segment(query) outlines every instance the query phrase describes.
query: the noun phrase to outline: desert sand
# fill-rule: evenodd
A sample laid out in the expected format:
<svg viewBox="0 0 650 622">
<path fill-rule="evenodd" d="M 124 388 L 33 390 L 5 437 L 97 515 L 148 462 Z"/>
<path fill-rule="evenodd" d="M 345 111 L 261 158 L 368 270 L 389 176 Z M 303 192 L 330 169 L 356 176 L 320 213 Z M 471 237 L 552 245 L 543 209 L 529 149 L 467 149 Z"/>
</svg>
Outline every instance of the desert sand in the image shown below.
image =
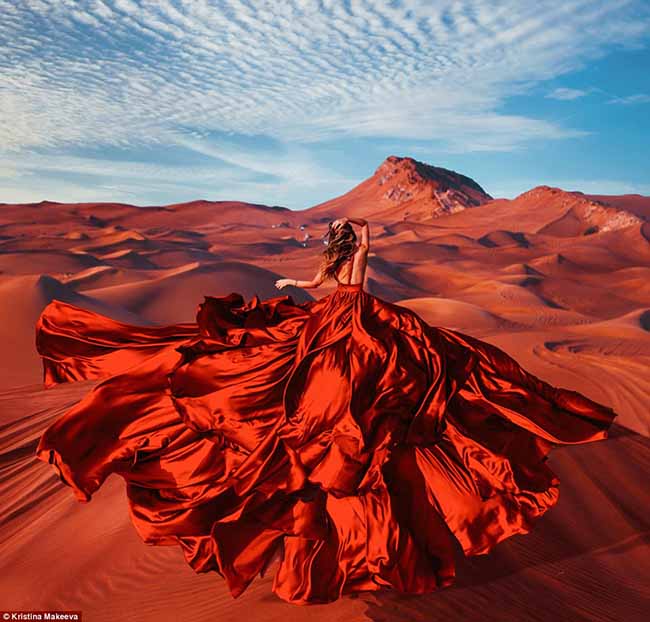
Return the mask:
<svg viewBox="0 0 650 622">
<path fill-rule="evenodd" d="M 4 608 L 83 610 L 85 620 L 308 620 L 349 621 L 447 620 L 480 621 L 632 621 L 648 619 L 650 604 L 650 437 L 650 197 L 589 195 L 540 185 L 511 200 L 491 197 L 476 181 L 454 172 L 391 155 L 365 182 L 333 200 L 299 211 L 258 204 L 198 200 L 181 204 L 142 207 L 122 204 L 0 204 L 0 342 L 5 359 L 0 380 L 0 488 L 2 515 L 0 594 Z M 511 537 L 486 555 L 464 559 L 459 549 L 456 585 L 433 594 L 408 597 L 385 591 L 345 597 L 332 604 L 302 607 L 285 604 L 270 592 L 272 573 L 258 580 L 235 601 L 217 574 L 194 574 L 178 548 L 143 545 L 129 521 L 123 481 L 113 475 L 87 504 L 81 504 L 34 452 L 41 432 L 96 384 L 91 380 L 43 389 L 41 363 L 34 346 L 34 324 L 43 307 L 55 298 L 128 322 L 143 325 L 191 322 L 203 296 L 240 292 L 246 299 L 291 294 L 298 302 L 330 293 L 333 281 L 316 290 L 275 289 L 276 278 L 310 279 L 316 272 L 328 220 L 344 215 L 362 217 L 370 222 L 372 244 L 365 286 L 370 293 L 418 312 L 429 324 L 454 328 L 500 346 L 531 372 L 550 383 L 576 390 L 620 413 L 607 441 L 554 449 L 548 463 L 560 478 L 560 499 L 529 534 Z"/>
</svg>

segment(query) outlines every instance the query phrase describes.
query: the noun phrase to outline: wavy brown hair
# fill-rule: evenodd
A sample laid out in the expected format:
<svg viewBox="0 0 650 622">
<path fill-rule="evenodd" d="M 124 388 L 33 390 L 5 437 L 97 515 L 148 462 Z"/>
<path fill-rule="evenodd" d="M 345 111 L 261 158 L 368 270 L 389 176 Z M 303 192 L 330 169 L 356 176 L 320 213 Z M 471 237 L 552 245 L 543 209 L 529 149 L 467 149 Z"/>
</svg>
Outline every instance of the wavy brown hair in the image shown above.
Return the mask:
<svg viewBox="0 0 650 622">
<path fill-rule="evenodd" d="M 356 234 L 351 224 L 347 222 L 335 230 L 333 227 L 333 222 L 330 222 L 328 232 L 325 236 L 327 240 L 327 247 L 323 253 L 323 258 L 320 265 L 320 269 L 325 279 L 334 277 L 339 267 L 347 260 L 355 254 L 356 250 L 355 246 L 357 239 Z"/>
</svg>

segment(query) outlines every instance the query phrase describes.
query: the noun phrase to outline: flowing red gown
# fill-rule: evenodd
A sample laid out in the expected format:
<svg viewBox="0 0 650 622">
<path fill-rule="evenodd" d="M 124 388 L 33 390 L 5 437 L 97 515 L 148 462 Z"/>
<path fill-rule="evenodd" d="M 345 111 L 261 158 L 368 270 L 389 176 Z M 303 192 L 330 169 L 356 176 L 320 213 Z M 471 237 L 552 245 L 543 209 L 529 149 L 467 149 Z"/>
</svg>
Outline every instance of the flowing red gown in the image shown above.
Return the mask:
<svg viewBox="0 0 650 622">
<path fill-rule="evenodd" d="M 530 374 L 499 348 L 454 330 L 429 325 L 413 311 L 370 294 L 359 285 L 339 284 L 336 290 L 318 300 L 297 304 L 290 295 L 246 302 L 238 292 L 224 297 L 207 297 L 198 307 L 196 322 L 157 327 L 129 325 L 55 299 L 43 311 L 36 325 L 36 344 L 43 361 L 45 386 L 84 379 L 102 379 L 85 397 L 44 431 L 37 449 L 38 458 L 51 464 L 81 502 L 87 502 L 111 472 L 124 477 L 131 520 L 144 543 L 181 546 L 186 562 L 197 572 L 217 571 L 236 597 L 280 554 L 272 590 L 282 599 L 298 604 L 331 602 L 344 593 L 388 587 L 407 593 L 424 593 L 454 583 L 454 537 L 467 555 L 485 554 L 506 537 L 530 531 L 536 520 L 558 501 L 559 479 L 545 463 L 551 447 L 606 439 L 616 412 L 576 392 L 554 387 Z"/>
</svg>

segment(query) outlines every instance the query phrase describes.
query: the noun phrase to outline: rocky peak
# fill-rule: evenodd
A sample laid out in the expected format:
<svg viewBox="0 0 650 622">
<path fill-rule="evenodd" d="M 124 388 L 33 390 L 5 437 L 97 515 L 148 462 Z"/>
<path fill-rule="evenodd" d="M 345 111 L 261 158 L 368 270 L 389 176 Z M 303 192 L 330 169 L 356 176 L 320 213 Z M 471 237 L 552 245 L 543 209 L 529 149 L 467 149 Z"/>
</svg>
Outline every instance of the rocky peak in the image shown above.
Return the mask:
<svg viewBox="0 0 650 622">
<path fill-rule="evenodd" d="M 528 202 L 533 206 L 546 203 L 552 203 L 557 206 L 564 207 L 576 218 L 589 228 L 584 233 L 595 233 L 621 229 L 629 226 L 644 223 L 643 219 L 624 209 L 613 207 L 601 201 L 589 197 L 578 191 L 566 191 L 560 188 L 545 185 L 541 185 L 519 195 L 514 201 L 520 202 Z"/>
<path fill-rule="evenodd" d="M 431 200 L 431 217 L 457 212 L 470 207 L 481 205 L 492 199 L 475 180 L 450 170 L 425 164 L 409 157 L 400 157 L 391 155 L 374 171 L 373 180 L 383 189 L 380 198 L 397 204 L 424 199 Z"/>
</svg>

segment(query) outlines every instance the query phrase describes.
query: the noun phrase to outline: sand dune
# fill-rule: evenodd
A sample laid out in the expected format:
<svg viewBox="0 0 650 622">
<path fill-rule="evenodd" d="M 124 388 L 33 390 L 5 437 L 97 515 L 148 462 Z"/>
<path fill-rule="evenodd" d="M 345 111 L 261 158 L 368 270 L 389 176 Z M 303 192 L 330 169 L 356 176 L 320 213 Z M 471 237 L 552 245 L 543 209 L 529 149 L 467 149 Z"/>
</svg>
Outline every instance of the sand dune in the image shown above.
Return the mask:
<svg viewBox="0 0 650 622">
<path fill-rule="evenodd" d="M 17 275 L 26 275 L 44 272 L 55 274 L 80 271 L 100 264 L 99 260 L 91 255 L 64 251 L 60 252 L 49 252 L 28 251 L 20 253 L 0 253 L 0 272 Z"/>
<path fill-rule="evenodd" d="M 507 266 L 500 271 L 503 273 L 516 275 L 537 276 L 544 276 L 544 273 L 530 265 L 526 263 L 518 263 Z"/>
<path fill-rule="evenodd" d="M 641 335 L 639 330 L 633 337 L 623 331 L 613 336 L 607 336 L 607 328 L 601 333 L 602 327 L 590 326 L 563 334 L 558 334 L 536 346 L 535 353 L 540 359 L 551 364 L 556 369 L 545 374 L 552 381 L 566 384 L 569 380 L 576 390 L 596 396 L 603 403 L 611 404 L 619 414 L 619 424 L 650 438 L 650 422 L 648 418 L 647 397 L 650 392 L 650 376 L 646 373 L 650 363 L 650 340 L 647 334 Z M 576 373 L 583 368 L 583 374 Z"/>
<path fill-rule="evenodd" d="M 488 334 L 500 329 L 521 327 L 517 323 L 506 320 L 476 305 L 456 300 L 439 297 L 430 297 L 426 298 L 400 299 L 399 304 L 414 311 L 433 326 L 442 326 L 466 332 L 476 336 Z"/>
<path fill-rule="evenodd" d="M 180 226 L 200 231 L 208 230 L 223 224 L 247 224 L 253 222 L 258 225 L 268 225 L 283 220 L 294 221 L 297 213 L 282 207 L 273 207 L 235 201 L 204 201 L 201 200 L 171 205 L 160 208 L 151 208 L 130 213 L 120 220 L 124 226 L 140 229 L 147 227 L 168 227 L 172 229 Z"/>
<path fill-rule="evenodd" d="M 146 319 L 128 312 L 120 305 L 107 304 L 76 292 L 70 284 L 65 284 L 47 275 L 25 275 L 27 276 L 0 277 L 0 340 L 4 352 L 11 353 L 11 363 L 3 366 L 3 372 L 0 376 L 0 388 L 6 388 L 18 385 L 41 382 L 42 378 L 42 368 L 40 359 L 34 345 L 34 329 L 36 321 L 42 310 L 51 300 L 57 299 L 127 322 L 138 324 L 147 324 Z"/>
<path fill-rule="evenodd" d="M 559 272 L 579 272 L 582 266 L 573 261 L 566 255 L 558 252 L 533 258 L 529 263 L 530 267 L 535 270 L 548 274 L 556 274 Z"/>
<path fill-rule="evenodd" d="M 650 197 L 589 195 L 540 185 L 511 200 L 491 198 L 476 182 L 455 172 L 406 159 L 388 158 L 368 180 L 338 197 L 303 211 L 235 201 L 194 201 L 175 205 L 142 207 L 115 203 L 62 204 L 50 201 L 23 205 L 0 204 L 0 341 L 6 356 L 0 383 L 0 495 L 3 535 L 0 539 L 1 593 L 12 607 L 82 609 L 87 620 L 276 620 L 297 619 L 386 622 L 443 619 L 502 622 L 580 620 L 636 622 L 647 618 L 650 549 L 647 487 L 650 465 Z M 454 328 L 500 346 L 540 378 L 614 407 L 620 416 L 608 441 L 555 450 L 548 462 L 562 480 L 560 501 L 530 534 L 504 541 L 490 555 L 458 560 L 457 585 L 431 595 L 407 598 L 389 592 L 346 597 L 331 605 L 297 609 L 270 594 L 270 576 L 257 580 L 243 596 L 233 601 L 217 574 L 195 575 L 177 548 L 144 546 L 130 524 L 123 486 L 118 477 L 110 478 L 89 504 L 78 504 L 54 473 L 33 456 L 38 437 L 47 425 L 85 395 L 95 382 L 73 383 L 43 390 L 41 365 L 34 347 L 34 322 L 46 304 L 55 298 L 133 324 L 192 322 L 202 297 L 240 292 L 246 299 L 291 295 L 297 302 L 325 295 L 336 285 L 329 281 L 319 290 L 275 289 L 279 277 L 310 279 L 316 272 L 329 219 L 344 215 L 369 218 L 373 238 L 366 283 L 367 291 L 417 312 L 430 324 Z"/>
<path fill-rule="evenodd" d="M 146 241 L 148 237 L 137 231 L 112 226 L 103 228 L 100 235 L 96 236 L 93 242 L 85 246 L 84 249 L 87 250 L 94 247 L 104 248 L 125 241 L 129 241 L 133 240 L 138 241 Z"/>
<path fill-rule="evenodd" d="M 133 268 L 141 270 L 150 269 L 155 269 L 157 266 L 144 255 L 135 250 L 129 249 L 123 249 L 125 250 L 120 250 L 98 255 L 98 259 L 105 263 L 126 268 Z"/>
<path fill-rule="evenodd" d="M 60 281 L 72 287 L 77 291 L 82 292 L 87 289 L 96 289 L 123 284 L 174 275 L 199 265 L 199 262 L 190 262 L 167 269 L 155 267 L 155 269 L 139 269 L 102 264 L 79 272 L 66 273 L 58 277 Z"/>
<path fill-rule="evenodd" d="M 526 248 L 530 246 L 530 242 L 524 234 L 520 232 L 516 232 L 505 230 L 495 230 L 484 235 L 477 241 L 484 246 L 491 248 L 499 247 L 498 248 L 513 246 L 522 247 Z"/>
<path fill-rule="evenodd" d="M 280 275 L 241 262 L 223 262 L 214 264 L 196 264 L 191 268 L 178 273 L 170 272 L 160 277 L 102 288 L 87 290 L 87 293 L 97 300 L 120 306 L 155 323 L 174 323 L 193 320 L 199 303 L 203 301 L 203 295 L 227 295 L 233 292 L 240 292 L 247 300 L 256 294 L 263 299 L 290 293 L 296 301 L 307 300 L 311 297 L 302 290 L 290 287 L 280 291 L 273 285 Z"/>
<path fill-rule="evenodd" d="M 475 248 L 481 243 L 477 240 L 469 236 L 460 234 L 443 234 L 441 235 L 434 235 L 426 240 L 430 242 L 439 245 L 461 248 Z"/>
</svg>

